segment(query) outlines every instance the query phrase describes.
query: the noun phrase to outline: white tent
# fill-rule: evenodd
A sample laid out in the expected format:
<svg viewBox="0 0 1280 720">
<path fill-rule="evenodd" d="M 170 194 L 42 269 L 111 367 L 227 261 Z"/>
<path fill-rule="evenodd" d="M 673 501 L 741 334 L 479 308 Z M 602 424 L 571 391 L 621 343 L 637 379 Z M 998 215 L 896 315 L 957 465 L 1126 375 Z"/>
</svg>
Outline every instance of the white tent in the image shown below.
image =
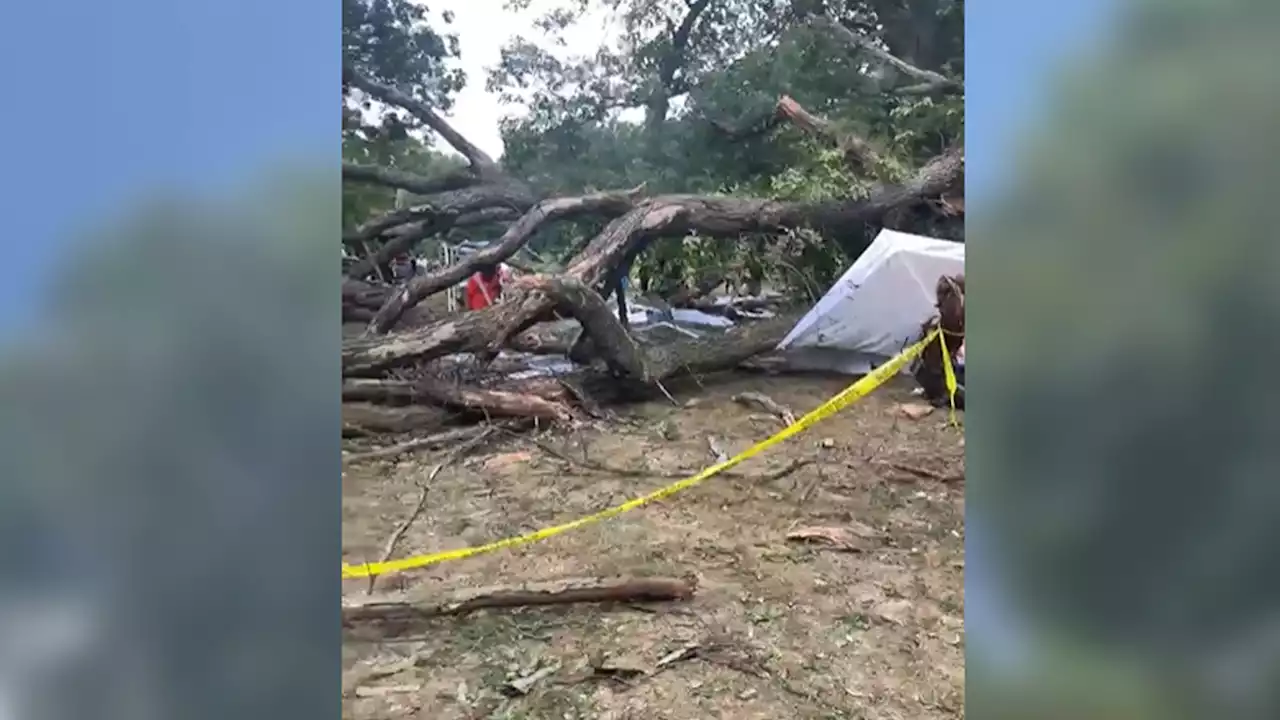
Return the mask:
<svg viewBox="0 0 1280 720">
<path fill-rule="evenodd" d="M 797 324 L 780 344 L 789 364 L 797 369 L 834 371 L 851 374 L 863 374 L 892 356 L 918 337 L 921 327 L 934 313 L 936 283 L 940 276 L 962 274 L 964 270 L 964 244 L 888 230 L 883 230 L 826 294 Z"/>
</svg>

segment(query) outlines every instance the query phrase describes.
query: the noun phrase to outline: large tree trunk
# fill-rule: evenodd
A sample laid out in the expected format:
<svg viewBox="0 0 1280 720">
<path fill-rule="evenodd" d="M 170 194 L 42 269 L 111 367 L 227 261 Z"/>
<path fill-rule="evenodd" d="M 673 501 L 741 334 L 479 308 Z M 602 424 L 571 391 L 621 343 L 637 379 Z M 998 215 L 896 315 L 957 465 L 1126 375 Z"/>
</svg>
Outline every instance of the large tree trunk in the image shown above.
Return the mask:
<svg viewBox="0 0 1280 720">
<path fill-rule="evenodd" d="M 813 203 L 718 196 L 667 195 L 641 200 L 639 189 L 542 200 L 448 124 L 432 107 L 346 69 L 343 83 L 409 111 L 468 159 L 468 169 L 426 179 L 391 169 L 344 164 L 344 180 L 394 187 L 427 195 L 418 204 L 371 219 L 343 237 L 346 244 L 378 247 L 347 270 L 343 288 L 343 320 L 368 322 L 362 337 L 343 341 L 344 434 L 439 427 L 465 417 L 510 415 L 564 421 L 593 406 L 595 398 L 612 401 L 650 394 L 669 378 L 727 370 L 776 347 L 798 318 L 798 312 L 738 326 L 726 333 L 660 345 L 640 341 L 606 302 L 636 257 L 656 238 L 691 234 L 734 241 L 745 234 L 768 234 L 803 228 L 817 230 L 854 257 L 864 249 L 867 225 L 883 225 L 904 209 L 940 201 L 947 212 L 962 212 L 964 152 L 959 146 L 940 154 L 903 183 L 881 185 L 865 198 Z M 481 266 L 509 261 L 546 222 L 586 212 L 615 218 L 597 235 L 582 244 L 559 272 L 528 276 L 504 289 L 503 302 L 484 310 L 433 318 L 421 301 L 463 281 Z M 513 220 L 499 242 L 459 263 L 395 287 L 364 282 L 364 276 L 421 240 L 463 225 Z M 583 367 L 564 377 L 511 380 L 495 365 L 464 368 L 465 382 L 442 380 L 443 365 L 430 362 L 468 351 L 489 364 L 503 348 L 564 354 Z M 861 138 L 844 136 L 784 95 L 768 123 L 789 122 L 838 145 L 854 165 L 877 177 L 884 165 L 877 149 Z M 659 85 L 650 98 L 650 124 L 662 124 L 668 99 L 681 88 L 684 44 L 709 1 L 693 0 L 658 67 Z M 835 22 L 818 18 L 850 46 L 938 89 L 963 89 L 958 82 L 890 55 L 872 42 Z M 712 276 L 670 299 L 682 305 L 695 304 L 723 280 Z M 558 317 L 572 317 L 580 328 L 538 325 Z"/>
</svg>

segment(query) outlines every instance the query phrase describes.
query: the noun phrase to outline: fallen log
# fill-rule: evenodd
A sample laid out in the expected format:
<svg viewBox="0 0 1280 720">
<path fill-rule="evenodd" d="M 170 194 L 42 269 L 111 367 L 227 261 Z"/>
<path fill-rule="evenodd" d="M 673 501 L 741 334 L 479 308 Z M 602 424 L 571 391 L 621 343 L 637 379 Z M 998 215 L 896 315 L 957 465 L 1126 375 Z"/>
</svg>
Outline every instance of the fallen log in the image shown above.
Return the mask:
<svg viewBox="0 0 1280 720">
<path fill-rule="evenodd" d="M 343 604 L 341 615 L 343 628 L 367 627 L 391 634 L 398 634 L 417 622 L 435 617 L 464 615 L 478 610 L 589 603 L 628 603 L 684 601 L 694 597 L 697 588 L 692 582 L 673 578 L 647 577 L 606 581 L 565 581 L 553 583 L 535 583 L 513 588 L 493 588 L 465 591 L 446 599 L 389 601 L 384 599 Z"/>
<path fill-rule="evenodd" d="M 352 437 L 440 429 L 451 422 L 455 416 L 442 408 L 430 406 L 387 407 L 368 403 L 344 402 L 342 406 L 342 437 Z"/>
<path fill-rule="evenodd" d="M 431 378 L 415 383 L 415 390 L 438 405 L 461 411 L 483 414 L 487 416 L 539 418 L 554 421 L 568 421 L 574 417 L 573 409 L 569 405 L 536 394 L 470 387 Z"/>
</svg>

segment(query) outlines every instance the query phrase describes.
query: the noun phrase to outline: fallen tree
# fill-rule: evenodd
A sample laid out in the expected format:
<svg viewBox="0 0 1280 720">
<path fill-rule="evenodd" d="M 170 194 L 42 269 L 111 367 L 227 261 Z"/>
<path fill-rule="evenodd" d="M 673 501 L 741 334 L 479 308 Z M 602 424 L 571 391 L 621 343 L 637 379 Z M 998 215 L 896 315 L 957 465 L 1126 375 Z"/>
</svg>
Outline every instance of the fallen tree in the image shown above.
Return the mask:
<svg viewBox="0 0 1280 720">
<path fill-rule="evenodd" d="M 870 141 L 838 131 L 790 97 L 782 96 L 763 130 L 785 121 L 837 144 L 851 164 L 879 183 L 860 196 L 822 202 L 793 202 L 719 195 L 645 195 L 645 187 L 587 193 L 574 197 L 540 197 L 450 125 L 430 104 L 347 67 L 343 84 L 381 102 L 404 109 L 464 157 L 468 167 L 431 177 L 356 163 L 343 164 L 343 181 L 404 189 L 422 195 L 414 204 L 369 219 L 343 235 L 343 243 L 365 253 L 345 270 L 342 292 L 344 321 L 366 324 L 361 336 L 345 339 L 342 348 L 344 434 L 435 429 L 480 417 L 522 417 L 568 423 L 600 404 L 662 391 L 665 380 L 728 370 L 776 347 L 798 317 L 785 298 L 740 305 L 738 309 L 767 308 L 774 316 L 749 323 L 733 305 L 724 310 L 707 296 L 725 280 L 713 273 L 656 301 L 671 307 L 703 308 L 744 321 L 722 335 L 663 343 L 646 343 L 628 326 L 620 285 L 635 260 L 657 239 L 690 235 L 733 243 L 744 235 L 812 230 L 854 257 L 864 249 L 867 226 L 884 226 L 905 208 L 928 204 L 963 213 L 964 149 L 957 144 L 895 182 L 877 172 L 882 156 Z M 438 315 L 423 309 L 423 301 L 460 284 L 480 268 L 509 261 L 550 223 L 589 216 L 607 224 L 554 269 L 527 274 L 505 287 L 502 302 L 479 311 Z M 458 227 L 509 222 L 496 242 L 448 267 L 441 268 L 397 286 L 378 282 L 374 275 L 396 255 Z M 510 376 L 493 363 L 504 349 L 564 355 L 576 368 L 558 378 Z M 904 71 L 934 92 L 953 91 L 958 82 L 908 65 Z M 835 34 L 897 68 L 902 63 L 841 28 Z M 620 312 L 615 314 L 607 301 L 617 293 Z M 721 123 L 717 127 L 729 134 L 742 132 Z"/>
</svg>

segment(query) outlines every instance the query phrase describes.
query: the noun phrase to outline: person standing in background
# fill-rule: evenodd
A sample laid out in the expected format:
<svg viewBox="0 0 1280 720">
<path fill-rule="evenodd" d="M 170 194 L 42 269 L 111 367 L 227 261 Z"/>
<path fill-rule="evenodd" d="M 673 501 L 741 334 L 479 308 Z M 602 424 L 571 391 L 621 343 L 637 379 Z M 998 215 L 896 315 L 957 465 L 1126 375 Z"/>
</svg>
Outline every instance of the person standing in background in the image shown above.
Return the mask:
<svg viewBox="0 0 1280 720">
<path fill-rule="evenodd" d="M 466 287 L 466 301 L 468 310 L 481 310 L 493 304 L 501 297 L 502 281 L 498 268 L 494 265 L 485 265 L 468 280 Z"/>
</svg>

